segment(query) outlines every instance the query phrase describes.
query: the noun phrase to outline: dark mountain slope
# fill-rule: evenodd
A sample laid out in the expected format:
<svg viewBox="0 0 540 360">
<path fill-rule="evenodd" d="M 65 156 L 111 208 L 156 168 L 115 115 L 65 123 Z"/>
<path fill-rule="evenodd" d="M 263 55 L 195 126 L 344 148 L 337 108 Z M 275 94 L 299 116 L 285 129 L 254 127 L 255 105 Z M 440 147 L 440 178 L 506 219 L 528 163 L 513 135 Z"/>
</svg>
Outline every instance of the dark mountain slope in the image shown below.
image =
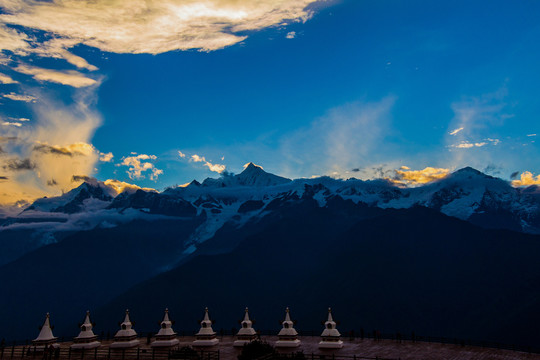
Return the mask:
<svg viewBox="0 0 540 360">
<path fill-rule="evenodd" d="M 195 329 L 204 307 L 208 306 L 217 322 L 215 329 L 236 327 L 244 306 L 249 306 L 259 329 L 277 329 L 285 306 L 290 306 L 300 329 L 321 330 L 320 320 L 324 319 L 327 306 L 331 305 L 343 331 L 357 329 L 408 332 L 412 330 L 419 334 L 472 338 L 537 345 L 536 329 L 540 319 L 540 297 L 539 237 L 506 231 L 485 230 L 429 209 L 416 207 L 405 210 L 383 210 L 381 215 L 349 224 L 347 216 L 307 203 L 298 211 L 282 212 L 281 220 L 267 224 L 251 235 L 229 254 L 198 256 L 177 268 L 136 286 L 107 305 L 96 314 L 98 320 L 104 327 L 113 329 L 123 310 L 128 307 L 140 330 L 153 330 L 165 307 L 169 307 L 179 330 Z"/>
<path fill-rule="evenodd" d="M 32 331 L 46 312 L 50 312 L 53 317 L 57 332 L 71 335 L 77 332 L 77 323 L 86 310 L 94 308 L 112 299 L 132 286 L 169 268 L 179 259 L 184 248 L 184 242 L 202 219 L 196 218 L 192 220 L 135 221 L 113 228 L 80 232 L 63 240 L 62 242 L 42 247 L 0 268 L 1 289 L 0 304 L 0 338 L 17 339 L 35 336 Z"/>
</svg>

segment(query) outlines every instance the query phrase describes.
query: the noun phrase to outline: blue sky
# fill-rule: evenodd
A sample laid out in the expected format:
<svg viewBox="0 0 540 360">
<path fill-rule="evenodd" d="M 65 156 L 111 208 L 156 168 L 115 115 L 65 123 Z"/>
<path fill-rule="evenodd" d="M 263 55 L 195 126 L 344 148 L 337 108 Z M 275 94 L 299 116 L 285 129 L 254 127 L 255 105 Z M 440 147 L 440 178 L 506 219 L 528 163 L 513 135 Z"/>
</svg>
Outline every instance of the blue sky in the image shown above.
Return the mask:
<svg viewBox="0 0 540 360">
<path fill-rule="evenodd" d="M 536 68 L 540 61 L 540 4 L 536 1 L 362 1 L 266 0 L 238 2 L 231 0 L 140 2 L 41 2 L 14 0 L 3 5 L 0 20 L 1 125 L 0 186 L 5 188 L 2 202 L 53 194 L 77 185 L 73 175 L 113 179 L 159 189 L 215 175 L 220 171 L 240 172 L 244 164 L 252 160 L 269 171 L 289 177 L 327 175 L 345 178 L 396 177 L 396 171 L 419 171 L 429 167 L 449 171 L 468 165 L 506 179 L 529 173 L 530 182 L 539 181 L 540 165 L 538 148 L 540 75 Z"/>
</svg>

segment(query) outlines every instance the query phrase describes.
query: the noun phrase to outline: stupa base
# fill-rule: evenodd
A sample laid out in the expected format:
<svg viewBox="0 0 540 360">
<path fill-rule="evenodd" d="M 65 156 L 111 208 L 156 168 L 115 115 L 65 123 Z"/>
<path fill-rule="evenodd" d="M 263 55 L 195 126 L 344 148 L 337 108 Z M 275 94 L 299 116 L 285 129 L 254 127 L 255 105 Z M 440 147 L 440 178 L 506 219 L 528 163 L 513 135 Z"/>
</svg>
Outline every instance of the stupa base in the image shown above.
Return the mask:
<svg viewBox="0 0 540 360">
<path fill-rule="evenodd" d="M 210 339 L 198 340 L 193 341 L 193 346 L 200 347 L 208 347 L 217 345 L 219 343 L 219 339 L 215 338 L 214 339 Z"/>
<path fill-rule="evenodd" d="M 133 339 L 135 340 L 128 341 L 124 341 L 112 342 L 114 343 L 110 344 L 110 348 L 117 349 L 122 349 L 135 347 L 139 345 L 140 343 L 141 342 L 137 339 Z"/>
<path fill-rule="evenodd" d="M 343 341 L 339 340 L 340 341 L 323 341 L 319 342 L 319 348 L 322 349 L 339 349 L 343 348 Z"/>
<path fill-rule="evenodd" d="M 275 346 L 275 347 L 282 348 L 291 348 L 298 347 L 300 344 L 300 340 L 296 339 L 297 340 L 280 340 L 276 341 Z"/>
<path fill-rule="evenodd" d="M 177 339 L 171 339 L 169 340 L 157 340 L 151 343 L 151 347 L 163 348 L 172 347 L 179 345 L 179 340 Z"/>
<path fill-rule="evenodd" d="M 101 342 L 97 341 L 91 341 L 93 342 L 83 343 L 75 343 L 70 346 L 71 349 L 74 350 L 82 350 L 93 349 L 97 348 L 101 346 Z"/>
</svg>

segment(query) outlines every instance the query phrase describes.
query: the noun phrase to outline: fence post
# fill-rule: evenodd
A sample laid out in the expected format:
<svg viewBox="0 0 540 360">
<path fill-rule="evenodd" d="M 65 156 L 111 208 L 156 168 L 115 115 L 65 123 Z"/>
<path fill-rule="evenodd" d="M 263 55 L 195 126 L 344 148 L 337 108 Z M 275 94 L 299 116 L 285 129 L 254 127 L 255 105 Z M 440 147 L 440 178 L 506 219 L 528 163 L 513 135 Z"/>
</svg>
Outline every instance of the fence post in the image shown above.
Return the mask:
<svg viewBox="0 0 540 360">
<path fill-rule="evenodd" d="M 13 359 L 15 346 L 15 342 L 13 342 L 11 354 L 11 359 Z"/>
<path fill-rule="evenodd" d="M 122 351 L 122 360 L 126 359 L 125 358 L 125 350 L 127 349 L 123 348 Z"/>
<path fill-rule="evenodd" d="M 141 359 L 140 358 L 140 347 L 138 347 L 137 350 L 137 360 Z"/>
<path fill-rule="evenodd" d="M 155 358 L 155 348 L 156 347 L 152 348 L 152 360 L 156 359 Z"/>
<path fill-rule="evenodd" d="M 84 359 L 84 355 L 85 349 L 83 346 L 81 353 L 81 359 Z"/>
<path fill-rule="evenodd" d="M 111 349 L 109 346 L 108 351 L 108 359 L 111 359 Z"/>
<path fill-rule="evenodd" d="M 68 349 L 68 360 L 71 358 L 71 345 Z"/>
</svg>

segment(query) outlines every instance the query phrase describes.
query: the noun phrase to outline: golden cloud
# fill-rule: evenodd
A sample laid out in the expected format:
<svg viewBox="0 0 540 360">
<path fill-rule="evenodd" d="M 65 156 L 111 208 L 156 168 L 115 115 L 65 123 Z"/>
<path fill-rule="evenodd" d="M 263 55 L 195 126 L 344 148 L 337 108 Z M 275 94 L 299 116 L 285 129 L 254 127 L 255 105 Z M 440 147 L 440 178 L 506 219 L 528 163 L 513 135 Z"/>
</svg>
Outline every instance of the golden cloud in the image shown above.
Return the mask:
<svg viewBox="0 0 540 360">
<path fill-rule="evenodd" d="M 410 186 L 425 184 L 434 181 L 442 179 L 449 175 L 451 169 L 439 168 L 427 167 L 422 170 L 410 170 L 408 167 L 404 166 L 399 169 L 395 171 L 395 177 L 392 179 L 387 179 L 396 184 Z"/>
<path fill-rule="evenodd" d="M 527 171 L 525 171 L 520 175 L 520 179 L 514 180 L 510 183 L 515 187 L 527 186 L 536 185 L 540 185 L 540 175 L 534 176 L 531 172 Z"/>
</svg>

